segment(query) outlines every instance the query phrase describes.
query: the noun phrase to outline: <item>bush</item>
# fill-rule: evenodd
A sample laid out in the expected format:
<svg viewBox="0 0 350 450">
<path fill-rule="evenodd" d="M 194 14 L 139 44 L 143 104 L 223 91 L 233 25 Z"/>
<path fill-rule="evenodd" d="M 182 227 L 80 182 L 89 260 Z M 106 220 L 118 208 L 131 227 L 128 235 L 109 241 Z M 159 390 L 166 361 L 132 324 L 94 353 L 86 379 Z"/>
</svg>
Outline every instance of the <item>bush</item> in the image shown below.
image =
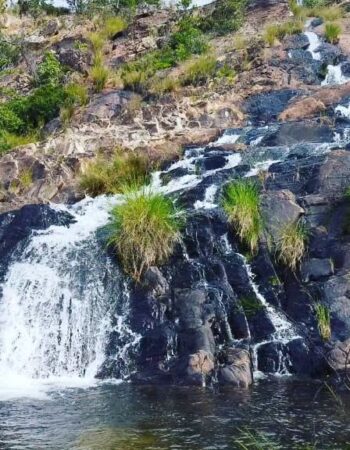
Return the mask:
<svg viewBox="0 0 350 450">
<path fill-rule="evenodd" d="M 56 56 L 51 52 L 47 52 L 44 57 L 42 62 L 38 67 L 36 73 L 36 83 L 38 86 L 49 85 L 58 85 L 61 81 L 63 77 L 63 72 L 62 67 Z"/>
<path fill-rule="evenodd" d="M 336 44 L 339 40 L 339 36 L 341 32 L 341 28 L 338 24 L 334 23 L 327 23 L 325 26 L 325 37 L 326 41 L 332 44 Z"/>
<path fill-rule="evenodd" d="M 144 190 L 131 192 L 126 195 L 125 202 L 115 207 L 112 212 L 113 221 L 111 227 L 112 231 L 109 243 L 116 249 L 125 271 L 136 280 L 139 281 L 144 271 L 151 266 L 164 263 L 172 253 L 175 245 L 180 239 L 180 231 L 183 221 L 183 213 L 177 209 L 172 201 L 163 195 Z"/>
<path fill-rule="evenodd" d="M 191 61 L 185 66 L 185 70 L 181 80 L 182 84 L 187 85 L 192 85 L 196 86 L 200 84 L 204 83 L 210 79 L 215 75 L 216 67 L 216 59 L 212 56 L 208 55 L 204 55 Z"/>
<path fill-rule="evenodd" d="M 94 161 L 88 162 L 80 177 L 80 187 L 86 193 L 94 197 L 103 194 L 112 194 L 119 193 L 129 186 L 139 187 L 149 182 L 149 175 L 151 167 L 148 158 L 142 155 L 130 152 L 123 151 L 118 149 L 112 159 L 109 160 L 100 156 Z"/>
<path fill-rule="evenodd" d="M 125 30 L 127 26 L 127 24 L 123 18 L 117 16 L 113 17 L 107 18 L 104 24 L 104 28 L 103 32 L 108 39 L 112 39 L 119 33 Z"/>
<path fill-rule="evenodd" d="M 303 22 L 300 20 L 294 20 L 280 24 L 270 24 L 266 26 L 263 36 L 263 38 L 267 44 L 271 46 L 274 45 L 276 40 L 280 40 L 287 36 L 300 33 L 303 31 Z"/>
<path fill-rule="evenodd" d="M 291 223 L 287 225 L 281 230 L 279 238 L 277 244 L 277 255 L 280 262 L 288 267 L 293 271 L 296 270 L 298 265 L 301 261 L 303 257 L 306 250 L 306 244 L 308 236 L 307 230 L 301 221 L 295 223 Z"/>
<path fill-rule="evenodd" d="M 103 48 L 105 43 L 105 38 L 101 33 L 95 32 L 91 32 L 88 36 L 88 38 L 92 46 L 94 53 L 102 51 Z"/>
<path fill-rule="evenodd" d="M 319 303 L 317 303 L 314 307 L 317 322 L 319 331 L 321 336 L 324 341 L 328 341 L 331 337 L 331 332 L 330 313 L 329 309 L 325 306 Z"/>
<path fill-rule="evenodd" d="M 101 92 L 104 88 L 107 82 L 109 74 L 109 72 L 108 68 L 103 65 L 95 64 L 94 64 L 90 71 L 90 76 L 92 80 L 94 87 L 95 92 Z"/>
<path fill-rule="evenodd" d="M 174 50 L 175 60 L 178 61 L 182 61 L 186 59 L 193 54 L 200 54 L 205 52 L 208 48 L 204 38 L 204 36 L 200 29 L 198 28 L 195 20 L 190 16 L 188 16 L 179 21 L 178 26 L 178 31 L 172 34 L 170 41 L 170 48 Z"/>
<path fill-rule="evenodd" d="M 262 221 L 260 211 L 259 190 L 256 184 L 248 180 L 239 180 L 231 182 L 227 185 L 224 191 L 223 202 L 223 207 L 227 215 L 230 222 L 233 226 L 241 241 L 250 248 L 251 252 L 255 252 L 257 248 L 262 228 Z"/>
<path fill-rule="evenodd" d="M 201 28 L 205 31 L 212 31 L 220 35 L 236 31 L 240 28 L 243 23 L 246 8 L 247 4 L 247 0 L 218 0 L 215 5 L 214 9 L 210 16 L 202 19 Z"/>
<path fill-rule="evenodd" d="M 319 17 L 323 19 L 325 21 L 333 21 L 339 19 L 344 16 L 344 11 L 342 7 L 338 6 L 328 6 L 330 7 L 313 8 L 309 10 L 307 15 L 313 17 Z"/>
<path fill-rule="evenodd" d="M 0 71 L 1 71 L 11 66 L 16 65 L 19 59 L 20 54 L 20 50 L 18 46 L 14 42 L 10 42 L 6 39 L 0 34 Z"/>
</svg>

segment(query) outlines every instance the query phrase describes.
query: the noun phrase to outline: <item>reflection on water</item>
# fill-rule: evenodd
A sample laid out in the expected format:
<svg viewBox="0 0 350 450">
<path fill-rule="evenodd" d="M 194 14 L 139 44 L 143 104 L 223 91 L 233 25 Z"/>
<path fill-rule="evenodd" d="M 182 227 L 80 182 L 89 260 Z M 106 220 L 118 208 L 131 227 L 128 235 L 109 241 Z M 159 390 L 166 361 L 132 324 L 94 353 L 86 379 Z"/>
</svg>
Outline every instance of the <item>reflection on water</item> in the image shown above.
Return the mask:
<svg viewBox="0 0 350 450">
<path fill-rule="evenodd" d="M 246 391 L 234 391 L 230 390 L 215 392 L 198 388 L 138 387 L 127 384 L 117 385 L 100 385 L 86 390 L 74 389 L 50 393 L 50 400 L 17 400 L 0 402 L 0 449 L 99 450 L 137 450 L 141 449 L 160 450 L 214 450 L 243 448 L 236 443 L 241 437 L 241 430 L 252 430 L 272 442 L 279 443 L 281 449 L 307 449 L 306 444 L 313 444 L 318 449 L 350 449 L 350 424 L 348 419 L 350 411 L 350 393 L 342 394 L 342 406 L 327 389 L 319 390 L 321 384 L 292 380 L 280 379 L 273 382 L 265 380 Z"/>
</svg>

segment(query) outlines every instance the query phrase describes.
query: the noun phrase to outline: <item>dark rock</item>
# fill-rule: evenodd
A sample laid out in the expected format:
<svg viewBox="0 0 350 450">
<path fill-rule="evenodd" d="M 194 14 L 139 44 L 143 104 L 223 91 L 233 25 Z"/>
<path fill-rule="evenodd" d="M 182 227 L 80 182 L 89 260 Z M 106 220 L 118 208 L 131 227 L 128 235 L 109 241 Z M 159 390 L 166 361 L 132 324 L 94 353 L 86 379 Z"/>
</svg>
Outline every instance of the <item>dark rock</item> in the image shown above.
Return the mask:
<svg viewBox="0 0 350 450">
<path fill-rule="evenodd" d="M 89 51 L 84 52 L 78 49 L 72 48 L 61 48 L 57 53 L 58 58 L 60 63 L 76 71 L 86 74 L 88 71 L 92 61 L 92 55 Z"/>
<path fill-rule="evenodd" d="M 334 271 L 334 267 L 333 262 L 329 259 L 321 259 L 311 258 L 311 259 L 304 261 L 301 268 L 301 272 L 304 282 L 315 281 L 319 280 L 325 277 L 333 275 Z"/>
<path fill-rule="evenodd" d="M 341 65 L 341 69 L 342 75 L 347 76 L 345 77 L 350 77 L 350 61 L 347 61 L 342 64 Z"/>
<path fill-rule="evenodd" d="M 311 24 L 311 27 L 315 28 L 321 25 L 322 25 L 323 21 L 323 19 L 321 18 L 316 18 L 312 20 L 310 26 Z"/>
<path fill-rule="evenodd" d="M 350 339 L 346 339 L 345 341 L 341 342 L 336 342 L 326 355 L 327 361 L 331 369 L 338 371 L 346 370 L 349 371 L 350 369 Z"/>
<path fill-rule="evenodd" d="M 284 49 L 287 50 L 298 49 L 302 49 L 304 50 L 308 48 L 309 44 L 309 40 L 305 34 L 301 33 L 302 34 L 298 34 L 290 36 L 284 39 L 283 44 Z"/>
<path fill-rule="evenodd" d="M 61 24 L 57 18 L 53 19 L 50 19 L 45 25 L 41 32 L 42 35 L 46 37 L 52 36 L 58 34 Z"/>
<path fill-rule="evenodd" d="M 328 65 L 334 65 L 338 64 L 339 61 L 341 56 L 341 52 L 339 48 L 339 47 L 336 46 L 328 43 L 321 43 L 323 44 L 319 46 L 317 50 L 321 56 L 321 60 L 323 64 Z"/>
<path fill-rule="evenodd" d="M 242 388 L 247 388 L 251 385 L 253 380 L 252 373 L 252 367 L 250 355 L 248 351 L 240 349 L 230 349 L 228 353 L 228 364 L 221 368 L 220 369 L 218 375 L 218 380 L 220 384 L 225 385 L 229 385 L 233 387 Z"/>
<path fill-rule="evenodd" d="M 276 120 L 280 113 L 285 110 L 290 100 L 298 95 L 300 91 L 289 89 L 281 89 L 283 90 L 273 91 L 267 93 L 257 94 L 252 96 L 247 100 L 244 108 L 246 113 L 250 116 L 251 120 L 256 124 L 265 123 L 271 121 Z"/>
<path fill-rule="evenodd" d="M 296 203 L 296 199 L 293 193 L 287 190 L 283 190 L 281 191 L 269 191 L 262 196 L 261 204 L 266 228 L 271 236 L 272 236 L 275 242 L 278 240 L 282 229 L 287 225 L 291 223 L 295 223 L 304 212 L 304 210 Z"/>
</svg>

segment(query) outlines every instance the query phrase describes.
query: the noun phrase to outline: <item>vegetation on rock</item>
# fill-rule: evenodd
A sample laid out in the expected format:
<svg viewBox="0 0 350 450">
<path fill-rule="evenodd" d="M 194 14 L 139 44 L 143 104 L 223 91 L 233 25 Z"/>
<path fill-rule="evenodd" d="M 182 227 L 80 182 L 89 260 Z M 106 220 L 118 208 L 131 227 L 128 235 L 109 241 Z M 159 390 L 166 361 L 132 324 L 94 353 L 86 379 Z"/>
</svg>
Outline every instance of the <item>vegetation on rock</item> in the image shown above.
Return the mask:
<svg viewBox="0 0 350 450">
<path fill-rule="evenodd" d="M 252 254 L 256 251 L 263 226 L 260 211 L 259 189 L 256 183 L 249 180 L 238 180 L 228 184 L 225 189 L 223 199 L 223 207 L 227 215 L 230 222 L 233 226 L 241 241 L 250 248 Z"/>
<path fill-rule="evenodd" d="M 332 44 L 336 44 L 339 40 L 339 37 L 341 32 L 341 28 L 338 24 L 334 23 L 327 23 L 325 26 L 325 37 L 326 41 Z"/>
<path fill-rule="evenodd" d="M 112 213 L 111 236 L 109 242 L 116 250 L 125 271 L 137 281 L 139 281 L 144 271 L 151 266 L 164 263 L 173 252 L 175 244 L 180 241 L 181 236 L 180 232 L 184 219 L 183 212 L 177 208 L 172 200 L 161 194 L 151 192 L 144 189 L 140 191 L 134 189 L 126 194 L 125 201 L 114 208 Z"/>
<path fill-rule="evenodd" d="M 308 233 L 306 228 L 302 221 L 293 222 L 283 227 L 280 233 L 276 246 L 277 257 L 280 262 L 288 267 L 295 272 L 304 255 L 306 250 L 306 244 L 308 237 Z"/>
<path fill-rule="evenodd" d="M 96 196 L 102 194 L 113 194 L 122 192 L 130 186 L 137 188 L 148 183 L 151 165 L 147 157 L 143 155 L 129 151 L 118 149 L 111 159 L 99 155 L 95 160 L 87 163 L 80 176 L 80 187 L 86 193 L 92 196 Z"/>
<path fill-rule="evenodd" d="M 331 323 L 330 312 L 328 308 L 324 305 L 320 303 L 316 303 L 314 307 L 317 322 L 319 331 L 321 336 L 324 341 L 328 341 L 330 339 L 331 335 Z"/>
</svg>

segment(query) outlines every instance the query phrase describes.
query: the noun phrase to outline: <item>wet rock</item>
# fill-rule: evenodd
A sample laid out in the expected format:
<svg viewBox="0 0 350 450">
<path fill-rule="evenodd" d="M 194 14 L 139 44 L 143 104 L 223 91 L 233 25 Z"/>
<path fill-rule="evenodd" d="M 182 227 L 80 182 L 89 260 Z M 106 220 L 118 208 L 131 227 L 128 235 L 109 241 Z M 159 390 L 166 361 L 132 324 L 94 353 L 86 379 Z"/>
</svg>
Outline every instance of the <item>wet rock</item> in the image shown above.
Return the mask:
<svg viewBox="0 0 350 450">
<path fill-rule="evenodd" d="M 329 364 L 332 369 L 337 371 L 350 370 L 350 339 L 346 339 L 345 341 L 341 342 L 336 342 L 331 350 L 327 353 L 326 357 Z"/>
<path fill-rule="evenodd" d="M 252 374 L 252 367 L 250 355 L 249 351 L 242 349 L 230 349 L 228 352 L 228 360 L 226 365 L 219 370 L 218 377 L 219 383 L 223 385 L 227 385 L 238 388 L 247 388 L 251 385 L 253 381 Z"/>
<path fill-rule="evenodd" d="M 269 122 L 277 119 L 281 112 L 285 110 L 290 101 L 299 94 L 299 91 L 291 89 L 281 89 L 283 90 L 278 90 L 251 96 L 246 102 L 245 107 L 245 111 L 250 117 L 253 122 L 257 124 Z"/>
<path fill-rule="evenodd" d="M 350 334 L 350 292 L 349 288 L 350 284 L 350 273 L 346 273 L 346 274 L 329 278 L 321 287 L 322 302 L 329 308 L 331 316 L 331 324 L 332 336 L 340 340 L 346 340 Z"/>
<path fill-rule="evenodd" d="M 341 66 L 341 70 L 342 74 L 343 75 L 347 77 L 350 77 L 350 61 L 348 61 L 344 62 Z"/>
<path fill-rule="evenodd" d="M 315 123 L 299 122 L 294 122 L 292 123 L 282 123 L 276 132 L 269 134 L 262 139 L 262 144 L 266 146 L 291 146 L 297 143 L 302 142 L 314 143 L 333 142 L 334 131 L 328 126 Z"/>
<path fill-rule="evenodd" d="M 290 103 L 277 118 L 282 121 L 287 121 L 296 120 L 308 117 L 312 117 L 321 112 L 326 110 L 329 106 L 337 104 L 345 97 L 350 95 L 350 81 L 342 85 L 330 87 L 321 87 L 314 95 L 307 97 L 303 97 L 290 102 Z"/>
<path fill-rule="evenodd" d="M 320 53 L 322 64 L 331 65 L 335 65 L 339 62 L 341 57 L 341 53 L 340 48 L 336 46 L 328 43 L 323 43 L 318 47 L 317 51 Z"/>
<path fill-rule="evenodd" d="M 291 191 L 285 190 L 279 191 L 270 191 L 263 195 L 261 201 L 261 205 L 265 222 L 266 229 L 273 238 L 275 242 L 278 240 L 282 229 L 287 225 L 291 223 L 295 223 L 304 212 L 304 211 L 296 202 L 296 197 Z"/>
<path fill-rule="evenodd" d="M 302 34 L 298 34 L 290 36 L 284 39 L 283 44 L 284 49 L 287 50 L 303 49 L 304 50 L 308 48 L 309 44 L 309 40 L 305 34 L 301 33 Z"/>
<path fill-rule="evenodd" d="M 323 21 L 323 19 L 321 18 L 316 18 L 312 20 L 310 26 L 311 24 L 311 27 L 315 28 L 321 25 L 322 25 Z"/>
<path fill-rule="evenodd" d="M 319 280 L 326 277 L 333 275 L 334 271 L 334 265 L 331 259 L 323 259 L 311 258 L 310 260 L 304 261 L 301 268 L 301 272 L 304 282 L 315 281 Z"/>
</svg>

